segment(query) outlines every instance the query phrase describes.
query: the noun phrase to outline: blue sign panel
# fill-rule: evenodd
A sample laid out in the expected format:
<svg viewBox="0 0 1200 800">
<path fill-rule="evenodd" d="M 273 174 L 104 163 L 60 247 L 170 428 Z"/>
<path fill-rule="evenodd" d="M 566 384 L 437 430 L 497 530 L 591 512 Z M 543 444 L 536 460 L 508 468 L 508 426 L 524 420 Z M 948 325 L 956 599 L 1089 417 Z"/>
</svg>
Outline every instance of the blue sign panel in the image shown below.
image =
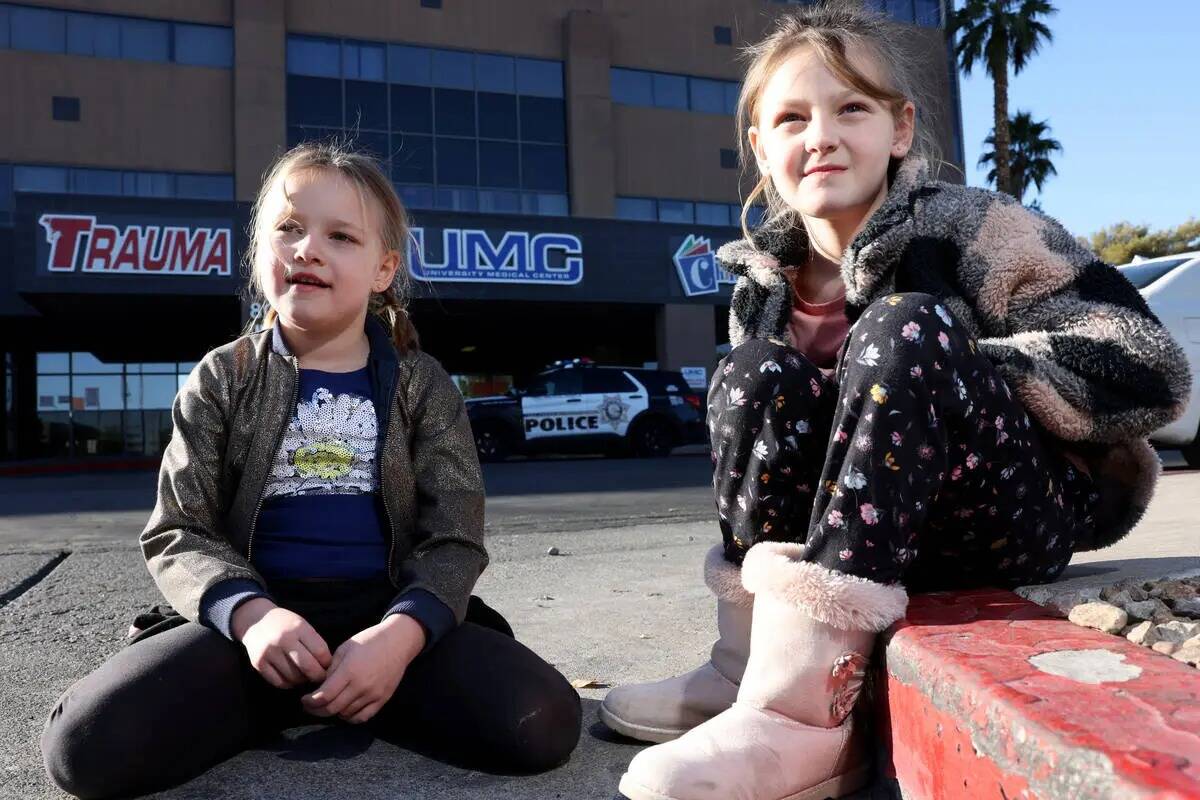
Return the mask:
<svg viewBox="0 0 1200 800">
<path fill-rule="evenodd" d="M 418 280 L 430 282 L 541 284 L 572 285 L 582 282 L 584 272 L 583 249 L 580 238 L 571 234 L 557 232 L 533 233 L 522 231 L 506 231 L 498 236 L 483 230 L 448 228 L 441 229 L 441 256 L 436 261 L 430 250 L 435 241 L 427 241 L 424 228 L 412 228 L 410 237 L 408 262 L 411 274 Z"/>
</svg>

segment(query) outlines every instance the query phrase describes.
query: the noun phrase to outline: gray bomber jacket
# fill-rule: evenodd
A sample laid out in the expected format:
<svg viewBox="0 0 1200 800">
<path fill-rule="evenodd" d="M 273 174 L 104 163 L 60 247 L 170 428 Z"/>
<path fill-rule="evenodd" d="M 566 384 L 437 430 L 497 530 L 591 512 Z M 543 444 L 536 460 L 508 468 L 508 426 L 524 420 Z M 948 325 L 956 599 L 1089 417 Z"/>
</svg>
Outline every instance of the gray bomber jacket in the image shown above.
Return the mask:
<svg viewBox="0 0 1200 800">
<path fill-rule="evenodd" d="M 208 353 L 193 371 L 172 406 L 174 431 L 161 463 L 156 506 L 139 540 L 149 571 L 166 600 L 187 620 L 199 621 L 201 599 L 209 588 L 228 580 L 245 579 L 267 586 L 252 564 L 253 537 L 266 483 L 281 438 L 296 408 L 299 375 L 297 358 L 279 352 L 270 330 L 241 337 Z M 387 571 L 398 595 L 416 588 L 431 592 L 462 622 L 472 588 L 489 560 L 483 543 L 484 493 L 481 474 L 462 395 L 435 358 L 417 350 L 398 356 L 382 323 L 370 316 L 366 327 L 371 349 L 368 366 L 377 395 L 392 401 L 375 403 L 379 421 L 379 489 L 389 534 Z"/>
</svg>

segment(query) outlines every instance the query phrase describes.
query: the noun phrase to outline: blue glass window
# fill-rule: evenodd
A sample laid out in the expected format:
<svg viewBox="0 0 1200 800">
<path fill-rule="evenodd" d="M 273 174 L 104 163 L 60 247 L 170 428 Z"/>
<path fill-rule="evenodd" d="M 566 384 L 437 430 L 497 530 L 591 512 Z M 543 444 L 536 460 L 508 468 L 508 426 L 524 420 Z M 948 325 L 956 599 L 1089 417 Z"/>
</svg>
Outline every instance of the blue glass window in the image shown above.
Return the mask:
<svg viewBox="0 0 1200 800">
<path fill-rule="evenodd" d="M 444 50 L 432 50 L 432 85 L 436 87 L 469 90 L 474 89 L 473 58 L 472 53 Z"/>
<path fill-rule="evenodd" d="M 158 62 L 166 62 L 170 60 L 169 24 L 165 22 L 135 19 L 121 19 L 121 54 L 124 59 Z"/>
<path fill-rule="evenodd" d="M 479 135 L 483 137 L 514 140 L 518 138 L 517 113 L 517 99 L 515 95 L 478 92 Z"/>
<path fill-rule="evenodd" d="M 655 201 L 649 198 L 616 197 L 616 218 L 629 220 L 652 221 L 657 220 L 657 213 Z"/>
<path fill-rule="evenodd" d="M 654 105 L 658 107 L 680 109 L 686 110 L 688 106 L 688 98 L 687 79 L 682 76 L 659 73 L 653 73 Z"/>
<path fill-rule="evenodd" d="M 435 181 L 432 137 L 426 136 L 394 134 L 392 138 L 392 178 L 399 183 L 431 184 Z"/>
<path fill-rule="evenodd" d="M 477 189 L 439 187 L 435 192 L 435 206 L 439 209 L 458 211 L 477 211 Z"/>
<path fill-rule="evenodd" d="M 174 27 L 175 59 L 176 63 L 201 66 L 230 68 L 233 63 L 233 34 L 231 29 L 213 26 L 176 23 Z"/>
<path fill-rule="evenodd" d="M 68 189 L 68 170 L 64 167 L 28 166 L 13 166 L 13 179 L 14 191 L 25 192 L 66 193 Z"/>
<path fill-rule="evenodd" d="M 564 97 L 562 67 L 559 62 L 525 58 L 517 58 L 516 63 L 516 85 L 518 94 L 552 98 L 560 98 Z"/>
<path fill-rule="evenodd" d="M 0 164 L 0 211 L 11 211 L 13 207 L 13 175 L 11 165 Z M 2 16 L 4 9 L 0 9 L 0 16 Z"/>
<path fill-rule="evenodd" d="M 10 45 L 10 30 L 11 26 L 10 19 L 10 10 L 6 7 L 0 5 L 0 48 L 8 48 Z"/>
<path fill-rule="evenodd" d="M 916 23 L 921 26 L 937 28 L 942 26 L 941 13 L 941 4 L 940 0 L 915 0 L 915 5 Z"/>
<path fill-rule="evenodd" d="M 724 84 L 725 96 L 725 113 L 734 116 L 737 112 L 738 101 L 741 89 L 741 85 L 733 82 L 728 82 Z"/>
<path fill-rule="evenodd" d="M 373 132 L 359 132 L 350 142 L 350 146 L 355 150 L 373 157 L 382 163 L 386 161 L 389 156 L 389 137 L 387 133 Z"/>
<path fill-rule="evenodd" d="M 391 120 L 393 130 L 398 131 L 418 133 L 433 133 L 433 118 L 432 89 L 418 86 L 394 85 L 390 87 L 391 93 Z"/>
<path fill-rule="evenodd" d="M 287 72 L 291 74 L 335 78 L 340 76 L 340 44 L 335 40 L 321 39 L 310 37 L 288 36 L 286 52 L 287 60 Z"/>
<path fill-rule="evenodd" d="M 287 121 L 289 125 L 310 125 L 330 127 L 342 127 L 342 100 L 341 81 L 335 79 L 307 77 L 293 75 L 287 77 Z"/>
<path fill-rule="evenodd" d="M 345 85 L 345 125 L 351 129 L 369 129 L 388 130 L 388 111 L 387 88 L 385 84 L 362 81 L 346 80 Z"/>
<path fill-rule="evenodd" d="M 695 220 L 697 224 L 720 226 L 726 226 L 730 225 L 729 206 L 723 203 L 713 203 L 697 202 L 695 206 Z"/>
<path fill-rule="evenodd" d="M 66 18 L 63 12 L 17 6 L 10 8 L 11 46 L 18 49 L 60 53 L 65 52 L 66 40 Z"/>
<path fill-rule="evenodd" d="M 342 74 L 344 78 L 371 81 L 383 81 L 385 77 L 385 48 L 380 45 L 342 43 Z"/>
<path fill-rule="evenodd" d="M 522 209 L 523 213 L 545 216 L 567 216 L 569 212 L 568 198 L 565 194 L 541 192 L 537 193 L 526 193 L 522 195 Z"/>
<path fill-rule="evenodd" d="M 915 13 L 913 5 L 913 0 L 886 0 L 886 11 L 888 15 L 901 22 L 908 23 L 913 23 L 915 20 Z"/>
<path fill-rule="evenodd" d="M 170 197 L 174 195 L 174 183 L 173 176 L 163 173 L 141 172 L 123 172 L 122 177 L 122 194 L 126 196 L 151 197 Z"/>
<path fill-rule="evenodd" d="M 567 191 L 567 177 L 565 148 L 560 146 L 529 144 L 522 144 L 521 149 L 522 173 L 522 186 L 528 189 L 550 191 Z"/>
<path fill-rule="evenodd" d="M 120 48 L 120 24 L 117 18 L 85 14 L 72 13 L 67 15 L 67 40 L 66 45 L 67 53 L 95 57 L 119 58 L 121 53 Z"/>
<path fill-rule="evenodd" d="M 725 91 L 725 82 L 698 78 L 691 78 L 689 82 L 690 96 L 690 105 L 692 110 L 707 113 L 726 114 Z"/>
<path fill-rule="evenodd" d="M 305 141 L 319 142 L 340 140 L 343 136 L 340 128 L 327 128 L 300 126 L 288 126 L 287 144 L 289 148 Z"/>
<path fill-rule="evenodd" d="M 675 223 L 694 223 L 694 204 L 690 202 L 664 199 L 659 199 L 658 204 L 659 221 Z"/>
<path fill-rule="evenodd" d="M 407 208 L 428 209 L 434 208 L 434 191 L 432 186 L 397 185 L 397 189 L 403 203 Z"/>
<path fill-rule="evenodd" d="M 200 199 L 229 200 L 233 199 L 233 176 L 221 175 L 181 174 L 176 177 L 176 193 L 178 197 Z"/>
<path fill-rule="evenodd" d="M 518 193 L 514 191 L 487 190 L 478 191 L 479 211 L 485 213 L 506 213 L 513 214 L 520 213 L 521 209 L 520 197 Z"/>
<path fill-rule="evenodd" d="M 480 186 L 515 188 L 520 187 L 518 148 L 517 144 L 510 142 L 485 141 L 479 141 L 479 182 Z"/>
<path fill-rule="evenodd" d="M 435 144 L 437 171 L 437 183 L 441 185 L 478 186 L 476 143 L 475 139 L 456 139 L 437 137 Z"/>
<path fill-rule="evenodd" d="M 475 65 L 476 87 L 480 92 L 514 93 L 516 89 L 515 68 L 515 59 L 511 57 L 485 54 L 475 54 Z"/>
<path fill-rule="evenodd" d="M 76 168 L 71 170 L 71 192 L 77 194 L 84 194 L 118 196 L 122 194 L 122 180 L 120 171 L 98 169 Z"/>
<path fill-rule="evenodd" d="M 565 124 L 565 107 L 564 100 L 537 97 L 524 97 L 520 97 L 520 112 L 521 138 L 526 141 L 562 143 L 566 141 Z"/>
<path fill-rule="evenodd" d="M 616 68 L 610 68 L 610 87 L 613 103 L 643 106 L 654 106 L 653 84 L 650 73 L 641 71 Z"/>
<path fill-rule="evenodd" d="M 474 92 L 451 89 L 434 89 L 435 131 L 438 135 L 476 136 L 475 101 Z"/>
<path fill-rule="evenodd" d="M 432 86 L 432 53 L 428 48 L 397 45 L 387 45 L 388 61 L 388 78 L 390 82 L 419 86 Z"/>
</svg>

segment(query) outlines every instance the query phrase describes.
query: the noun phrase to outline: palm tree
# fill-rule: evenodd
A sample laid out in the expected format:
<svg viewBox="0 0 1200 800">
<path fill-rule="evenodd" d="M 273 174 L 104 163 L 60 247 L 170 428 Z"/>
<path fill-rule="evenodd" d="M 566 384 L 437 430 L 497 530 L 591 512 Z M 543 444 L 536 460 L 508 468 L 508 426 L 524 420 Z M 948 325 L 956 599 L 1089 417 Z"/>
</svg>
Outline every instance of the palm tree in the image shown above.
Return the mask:
<svg viewBox="0 0 1200 800">
<path fill-rule="evenodd" d="M 1062 152 L 1063 148 L 1057 140 L 1049 137 L 1050 128 L 1047 121 L 1034 121 L 1029 112 L 1018 112 L 1009 120 L 1010 146 L 1010 176 L 1011 194 L 1021 201 L 1032 183 L 1040 194 L 1044 182 L 1050 177 L 1058 173 L 1051 159 L 1052 154 Z M 996 137 L 994 130 L 984 141 L 984 145 L 994 149 L 983 152 L 978 161 L 979 166 L 993 164 L 987 175 L 987 181 L 998 183 L 998 162 L 994 153 Z"/>
<path fill-rule="evenodd" d="M 969 74 L 977 60 L 982 62 L 994 85 L 994 115 L 996 186 L 999 191 L 1014 193 L 1010 175 L 1008 92 L 1008 64 L 1012 62 L 1014 74 L 1018 74 L 1043 43 L 1053 42 L 1053 35 L 1042 19 L 1058 12 L 1048 0 L 965 0 L 962 8 L 949 14 L 948 26 L 951 36 L 960 35 L 954 50 L 964 73 Z"/>
</svg>

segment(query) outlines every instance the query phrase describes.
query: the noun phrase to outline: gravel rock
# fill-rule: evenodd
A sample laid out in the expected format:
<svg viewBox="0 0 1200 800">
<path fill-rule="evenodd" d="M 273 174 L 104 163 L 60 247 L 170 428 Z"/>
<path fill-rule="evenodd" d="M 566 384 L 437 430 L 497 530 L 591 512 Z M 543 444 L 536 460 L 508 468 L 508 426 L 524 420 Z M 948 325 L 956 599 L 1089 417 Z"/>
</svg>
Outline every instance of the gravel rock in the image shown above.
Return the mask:
<svg viewBox="0 0 1200 800">
<path fill-rule="evenodd" d="M 1172 605 L 1176 614 L 1189 617 L 1200 618 L 1200 597 L 1192 597 L 1194 598 L 1176 599 Z"/>
<path fill-rule="evenodd" d="M 1156 583 L 1150 583 L 1145 585 L 1149 592 L 1150 596 L 1155 598 L 1175 600 L 1194 598 L 1200 595 L 1200 579 L 1177 579 L 1175 580 L 1167 580 Z"/>
<path fill-rule="evenodd" d="M 1182 644 L 1171 656 L 1175 659 L 1193 666 L 1200 667 L 1200 636 L 1195 636 Z"/>
<path fill-rule="evenodd" d="M 1099 601 L 1080 604 L 1072 608 L 1068 616 L 1069 620 L 1076 624 L 1110 633 L 1118 633 L 1126 626 L 1128 619 L 1127 613 L 1122 609 L 1108 603 Z"/>
<path fill-rule="evenodd" d="M 1153 651 L 1170 656 L 1180 648 L 1180 644 L 1175 642 L 1167 641 L 1156 641 L 1151 647 Z"/>
<path fill-rule="evenodd" d="M 548 548 L 546 555 L 550 556 L 559 556 L 561 553 L 559 548 L 552 546 Z"/>
<path fill-rule="evenodd" d="M 1162 600 L 1152 598 L 1142 601 L 1131 601 L 1121 605 L 1131 618 L 1142 620 L 1148 620 L 1158 623 L 1165 623 L 1175 620 L 1172 612 Z"/>
<path fill-rule="evenodd" d="M 1142 646 L 1149 647 L 1159 640 L 1155 630 L 1155 623 L 1148 621 L 1144 621 L 1126 630 L 1125 636 L 1131 643 Z"/>
<path fill-rule="evenodd" d="M 1200 622 L 1174 621 L 1155 625 L 1155 633 L 1159 640 L 1180 644 L 1200 634 Z"/>
</svg>

